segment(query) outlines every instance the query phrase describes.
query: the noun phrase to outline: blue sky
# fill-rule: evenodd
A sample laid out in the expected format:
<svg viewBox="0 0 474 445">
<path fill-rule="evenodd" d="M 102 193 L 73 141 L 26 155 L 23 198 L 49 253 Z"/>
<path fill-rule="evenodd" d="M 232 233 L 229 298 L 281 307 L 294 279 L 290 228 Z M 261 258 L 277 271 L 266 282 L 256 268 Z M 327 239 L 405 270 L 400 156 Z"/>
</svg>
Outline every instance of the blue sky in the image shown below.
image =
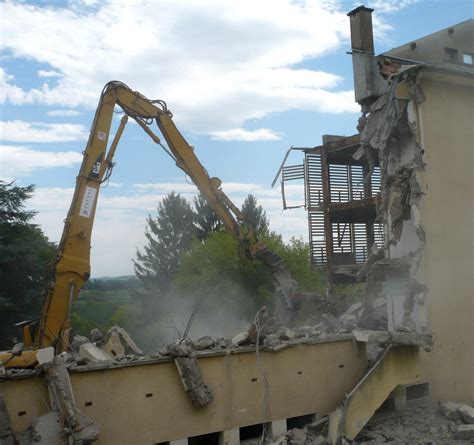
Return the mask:
<svg viewBox="0 0 474 445">
<path fill-rule="evenodd" d="M 359 112 L 353 98 L 352 70 L 347 12 L 359 4 L 349 1 L 325 0 L 228 0 L 175 0 L 75 0 L 71 1 L 7 1 L 1 3 L 0 136 L 0 177 L 20 185 L 35 184 L 38 190 L 29 205 L 39 211 L 36 219 L 50 239 L 59 240 L 88 132 L 102 87 L 110 79 L 120 80 L 152 99 L 164 99 L 174 113 L 176 123 L 212 176 L 218 176 L 224 181 L 224 189 L 239 205 L 250 191 L 254 193 L 267 212 L 273 229 L 285 236 L 308 236 L 304 211 L 282 211 L 278 187 L 271 189 L 270 184 L 288 146 L 318 146 L 323 134 L 354 135 Z M 132 257 L 144 242 L 145 218 L 168 192 L 174 189 L 192 201 L 195 191 L 168 157 L 153 144 L 137 125 L 128 124 L 115 159 L 117 163 L 110 185 L 100 195 L 92 245 L 92 276 L 132 274 Z M 375 52 L 382 52 L 472 17 L 474 1 L 373 0 L 365 5 L 374 7 Z M 302 200 L 301 189 L 290 189 L 290 199 L 296 203 Z"/>
</svg>

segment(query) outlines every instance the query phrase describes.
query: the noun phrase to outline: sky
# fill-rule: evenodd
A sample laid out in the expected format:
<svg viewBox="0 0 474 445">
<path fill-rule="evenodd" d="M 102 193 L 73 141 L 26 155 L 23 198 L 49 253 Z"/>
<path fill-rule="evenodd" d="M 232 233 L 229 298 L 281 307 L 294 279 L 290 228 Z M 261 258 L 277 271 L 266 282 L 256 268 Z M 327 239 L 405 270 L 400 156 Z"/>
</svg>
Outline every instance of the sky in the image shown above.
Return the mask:
<svg viewBox="0 0 474 445">
<path fill-rule="evenodd" d="M 303 209 L 283 211 L 279 185 L 270 185 L 289 146 L 310 147 L 319 145 L 323 134 L 354 135 L 360 108 L 354 101 L 351 58 L 346 52 L 350 50 L 348 12 L 360 3 L 342 0 L 38 0 L 0 2 L 0 179 L 21 186 L 35 184 L 36 192 L 26 205 L 38 212 L 34 220 L 53 242 L 60 239 L 90 127 L 102 88 L 109 80 L 120 80 L 149 98 L 165 100 L 174 115 L 174 120 L 211 176 L 218 176 L 223 182 L 223 190 L 240 206 L 248 193 L 253 193 L 266 211 L 271 228 L 288 239 L 293 236 L 307 238 L 307 219 Z M 116 166 L 108 186 L 101 189 L 93 232 L 91 257 L 92 277 L 129 275 L 133 273 L 133 258 L 145 242 L 144 234 L 147 215 L 155 216 L 157 204 L 173 189 L 191 202 L 197 190 L 165 153 L 135 124 L 128 123 L 115 156 Z M 473 17 L 474 0 L 372 0 L 364 4 L 373 8 L 375 51 L 379 53 Z M 303 204 L 302 188 L 295 186 L 288 189 L 289 204 Z M 301 154 L 294 154 L 289 163 L 302 164 Z"/>
</svg>

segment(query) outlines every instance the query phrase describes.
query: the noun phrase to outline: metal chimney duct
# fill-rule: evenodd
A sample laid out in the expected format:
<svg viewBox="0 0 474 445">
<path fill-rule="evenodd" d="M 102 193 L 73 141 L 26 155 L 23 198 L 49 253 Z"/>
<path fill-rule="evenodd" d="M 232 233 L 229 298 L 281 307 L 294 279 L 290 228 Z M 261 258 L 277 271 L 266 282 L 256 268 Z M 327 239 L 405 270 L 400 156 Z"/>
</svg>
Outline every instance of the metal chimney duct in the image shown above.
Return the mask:
<svg viewBox="0 0 474 445">
<path fill-rule="evenodd" d="M 370 111 L 370 105 L 382 94 L 387 90 L 387 82 L 380 74 L 377 59 L 374 55 L 374 44 L 372 22 L 372 15 L 373 9 L 363 6 L 359 6 L 347 14 L 350 19 L 352 55 L 355 99 L 361 106 L 363 113 Z"/>
<path fill-rule="evenodd" d="M 356 8 L 347 14 L 350 18 L 351 40 L 352 50 L 365 52 L 374 55 L 373 27 L 372 29 L 372 13 L 375 9 L 368 8 L 362 5 Z"/>
</svg>

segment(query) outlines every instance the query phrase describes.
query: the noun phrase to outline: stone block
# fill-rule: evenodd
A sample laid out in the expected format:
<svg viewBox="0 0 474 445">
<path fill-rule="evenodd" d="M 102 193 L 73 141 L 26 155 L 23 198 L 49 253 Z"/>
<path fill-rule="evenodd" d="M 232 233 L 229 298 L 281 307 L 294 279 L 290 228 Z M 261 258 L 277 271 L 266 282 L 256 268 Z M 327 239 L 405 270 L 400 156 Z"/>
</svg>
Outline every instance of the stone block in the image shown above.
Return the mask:
<svg viewBox="0 0 474 445">
<path fill-rule="evenodd" d="M 458 408 L 458 412 L 460 416 L 464 423 L 469 424 L 474 424 L 474 408 L 466 404 L 463 405 Z"/>
<path fill-rule="evenodd" d="M 57 412 L 51 411 L 39 417 L 38 417 L 33 421 L 32 426 L 33 435 L 35 439 L 34 443 L 38 445 L 62 445 L 67 442 L 62 432 L 60 419 Z"/>
<path fill-rule="evenodd" d="M 100 348 L 112 357 L 117 358 L 123 358 L 125 355 L 125 349 L 121 342 L 119 333 L 116 331 L 112 331 L 108 334 L 108 338 L 104 345 Z"/>
<path fill-rule="evenodd" d="M 36 356 L 37 360 L 40 365 L 50 362 L 54 359 L 54 348 L 52 347 L 48 347 L 46 348 L 42 348 L 37 350 L 36 352 Z"/>
<path fill-rule="evenodd" d="M 86 343 L 81 346 L 79 350 L 79 354 L 83 357 L 90 359 L 92 361 L 111 361 L 112 357 L 104 351 L 91 343 Z"/>
<path fill-rule="evenodd" d="M 231 344 L 234 346 L 237 346 L 242 344 L 248 340 L 249 338 L 249 333 L 247 332 L 241 332 L 232 338 Z"/>
<path fill-rule="evenodd" d="M 465 425 L 458 425 L 457 430 L 454 436 L 457 439 L 470 439 L 474 438 L 474 424 L 469 424 Z"/>
<path fill-rule="evenodd" d="M 444 402 L 440 402 L 440 409 L 443 415 L 447 418 L 451 420 L 458 420 L 460 416 L 459 412 L 458 411 L 462 404 L 457 402 L 446 401 Z"/>
</svg>

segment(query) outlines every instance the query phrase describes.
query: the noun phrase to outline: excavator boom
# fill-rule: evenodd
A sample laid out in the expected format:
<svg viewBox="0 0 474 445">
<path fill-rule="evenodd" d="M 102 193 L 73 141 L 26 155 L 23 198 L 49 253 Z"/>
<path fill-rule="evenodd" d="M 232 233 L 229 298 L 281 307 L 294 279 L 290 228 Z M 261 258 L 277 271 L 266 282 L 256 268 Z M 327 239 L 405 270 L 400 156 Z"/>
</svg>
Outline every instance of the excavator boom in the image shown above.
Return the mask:
<svg viewBox="0 0 474 445">
<path fill-rule="evenodd" d="M 246 223 L 240 211 L 220 188 L 221 182 L 218 178 L 211 178 L 172 120 L 172 114 L 167 108 L 166 103 L 160 100 L 150 100 L 119 81 L 112 81 L 105 86 L 101 95 L 76 183 L 75 190 L 58 249 L 57 257 L 39 321 L 25 322 L 23 326 L 25 347 L 32 349 L 19 356 L 0 353 L 0 360 L 8 367 L 25 367 L 35 361 L 34 350 L 52 346 L 59 352 L 67 350 L 69 343 L 71 307 L 83 285 L 90 278 L 90 241 L 100 187 L 110 176 L 114 165 L 113 157 L 128 118 L 134 119 L 146 133 L 170 155 L 176 163 L 193 181 L 228 231 L 236 236 L 248 256 L 262 260 L 272 271 L 276 290 L 286 307 L 291 308 L 295 283 L 280 257 L 268 249 L 256 236 L 252 227 Z M 107 147 L 114 111 L 117 106 L 123 110 L 124 116 L 108 151 Z M 167 148 L 149 126 L 155 121 L 166 142 Z"/>
</svg>

